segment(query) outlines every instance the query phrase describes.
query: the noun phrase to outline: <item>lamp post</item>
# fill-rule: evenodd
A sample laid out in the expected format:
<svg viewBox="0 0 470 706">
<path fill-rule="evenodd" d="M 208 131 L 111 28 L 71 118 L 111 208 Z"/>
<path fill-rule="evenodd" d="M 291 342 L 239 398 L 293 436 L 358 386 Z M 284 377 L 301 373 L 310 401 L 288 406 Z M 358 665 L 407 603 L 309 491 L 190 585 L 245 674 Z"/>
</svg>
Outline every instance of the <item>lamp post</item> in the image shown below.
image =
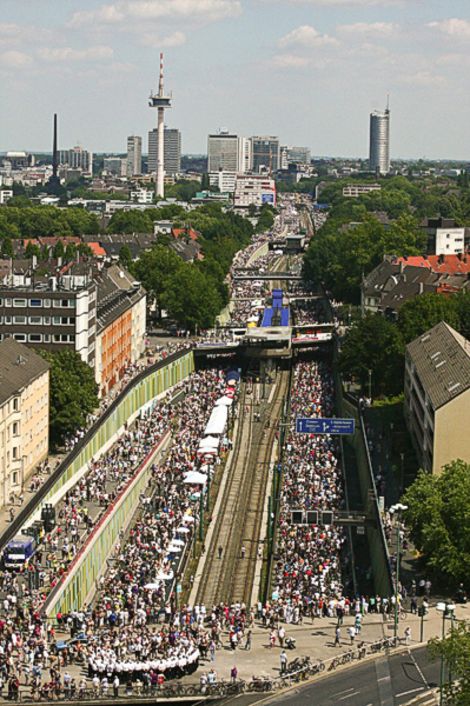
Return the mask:
<svg viewBox="0 0 470 706">
<path fill-rule="evenodd" d="M 396 534 L 396 549 L 397 553 L 396 560 L 395 583 L 394 627 L 394 638 L 397 639 L 398 629 L 398 606 L 399 582 L 400 562 L 401 540 L 400 531 L 401 533 L 400 514 L 408 509 L 408 506 L 398 503 L 390 507 L 390 513 L 395 516 Z"/>
<path fill-rule="evenodd" d="M 368 369 L 368 385 L 369 399 L 371 402 L 372 398 L 372 369 Z"/>
<path fill-rule="evenodd" d="M 442 641 L 445 637 L 445 622 L 446 618 L 450 618 L 452 622 L 453 621 L 455 606 L 453 603 L 443 602 L 439 602 L 436 607 L 437 610 L 442 613 Z M 443 706 L 444 701 L 443 700 L 444 674 L 444 656 L 441 654 L 440 675 L 439 693 L 440 695 L 439 702 L 440 706 Z"/>
</svg>

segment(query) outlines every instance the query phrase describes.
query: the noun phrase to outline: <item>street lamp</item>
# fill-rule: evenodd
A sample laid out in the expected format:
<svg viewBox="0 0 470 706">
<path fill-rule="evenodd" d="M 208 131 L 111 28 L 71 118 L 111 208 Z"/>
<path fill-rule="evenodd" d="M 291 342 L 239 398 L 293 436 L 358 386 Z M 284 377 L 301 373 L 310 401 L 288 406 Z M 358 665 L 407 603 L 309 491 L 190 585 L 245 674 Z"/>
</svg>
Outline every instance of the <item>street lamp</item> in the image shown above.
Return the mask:
<svg viewBox="0 0 470 706">
<path fill-rule="evenodd" d="M 372 398 L 372 369 L 368 369 L 368 383 L 369 399 L 371 402 Z"/>
<path fill-rule="evenodd" d="M 453 621 L 455 606 L 453 603 L 443 602 L 438 602 L 436 609 L 442 613 L 442 641 L 445 637 L 445 622 L 446 618 L 450 618 L 452 622 Z M 444 657 L 441 653 L 440 678 L 440 698 L 439 702 L 440 706 L 444 705 L 443 704 L 443 697 L 444 675 Z"/>
<path fill-rule="evenodd" d="M 397 549 L 395 579 L 395 595 L 394 618 L 394 637 L 397 638 L 398 628 L 398 604 L 399 582 L 400 559 L 401 541 L 401 535 L 400 514 L 408 509 L 408 506 L 401 503 L 398 503 L 390 507 L 389 512 L 396 517 L 396 545 Z"/>
</svg>

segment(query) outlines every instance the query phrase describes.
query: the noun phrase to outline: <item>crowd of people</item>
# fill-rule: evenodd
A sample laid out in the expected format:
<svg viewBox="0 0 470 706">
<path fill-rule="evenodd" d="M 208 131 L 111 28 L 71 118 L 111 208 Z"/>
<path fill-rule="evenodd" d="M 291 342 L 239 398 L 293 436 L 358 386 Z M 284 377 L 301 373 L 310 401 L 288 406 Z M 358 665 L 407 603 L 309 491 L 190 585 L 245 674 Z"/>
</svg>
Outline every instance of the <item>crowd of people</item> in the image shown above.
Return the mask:
<svg viewBox="0 0 470 706">
<path fill-rule="evenodd" d="M 298 434 L 292 431 L 286 439 L 284 463 L 284 480 L 281 495 L 281 508 L 278 532 L 278 559 L 275 566 L 274 579 L 274 593 L 283 612 L 300 610 L 307 613 L 312 610 L 312 605 L 327 604 L 331 601 L 341 600 L 344 588 L 341 572 L 341 553 L 345 540 L 343 529 L 333 525 L 322 525 L 321 514 L 316 524 L 303 523 L 293 524 L 291 511 L 334 511 L 342 508 L 343 498 L 342 477 L 338 454 L 338 447 L 334 437 L 327 435 Z M 326 362 L 300 362 L 295 365 L 291 396 L 291 418 L 294 426 L 296 417 L 332 417 L 334 401 L 334 387 L 332 375 Z"/>
<path fill-rule="evenodd" d="M 136 680 L 150 683 L 152 679 L 170 678 L 196 669 L 199 656 L 199 646 L 205 632 L 198 623 L 180 621 L 178 613 L 173 613 L 169 603 L 168 586 L 180 556 L 191 542 L 198 514 L 197 494 L 201 487 L 185 483 L 186 473 L 199 467 L 204 460 L 197 455 L 198 444 L 216 399 L 222 395 L 226 387 L 225 376 L 218 370 L 213 369 L 194 373 L 171 393 L 182 393 L 182 400 L 172 403 L 169 395 L 140 417 L 111 450 L 100 459 L 93 462 L 77 484 L 66 493 L 58 509 L 58 523 L 55 531 L 44 535 L 35 556 L 25 571 L 16 573 L 5 569 L 0 578 L 0 590 L 5 597 L 0 614 L 0 687 L 5 684 L 14 691 L 16 682 L 30 686 L 33 697 L 60 688 L 60 674 L 51 652 L 55 637 L 53 624 L 42 617 L 41 608 L 50 590 L 64 574 L 96 518 L 91 511 L 103 512 L 129 481 L 141 461 L 169 428 L 173 435 L 171 449 L 165 461 L 153 466 L 148 491 L 140 496 L 139 517 L 127 536 L 121 535 L 108 573 L 100 579 L 98 596 L 93 606 L 84 606 L 69 616 L 57 615 L 59 625 L 70 628 L 71 636 L 85 635 L 84 645 L 80 640 L 69 650 L 88 662 L 90 676 L 107 682 Z M 40 587 L 30 587 L 25 581 L 26 571 L 39 571 Z M 67 664 L 67 647 L 62 654 L 63 665 Z"/>
<path fill-rule="evenodd" d="M 298 298 L 290 302 L 295 324 L 299 326 L 326 322 L 327 318 L 325 310 L 321 300 L 317 299 L 302 299 Z"/>
</svg>

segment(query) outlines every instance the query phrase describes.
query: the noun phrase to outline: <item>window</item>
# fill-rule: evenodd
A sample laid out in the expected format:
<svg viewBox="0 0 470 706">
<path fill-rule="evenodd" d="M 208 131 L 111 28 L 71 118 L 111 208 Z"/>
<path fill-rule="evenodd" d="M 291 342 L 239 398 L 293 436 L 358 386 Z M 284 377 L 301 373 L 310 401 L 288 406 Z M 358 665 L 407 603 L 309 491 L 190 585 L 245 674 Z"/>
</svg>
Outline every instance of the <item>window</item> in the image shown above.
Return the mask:
<svg viewBox="0 0 470 706">
<path fill-rule="evenodd" d="M 18 436 L 19 434 L 19 424 L 18 422 L 14 422 L 12 426 L 12 430 L 13 436 Z"/>
<path fill-rule="evenodd" d="M 12 475 L 12 484 L 15 485 L 18 483 L 18 474 L 15 470 Z"/>
<path fill-rule="evenodd" d="M 47 308 L 51 307 L 51 300 L 49 299 L 44 299 L 43 302 L 43 307 Z"/>
<path fill-rule="evenodd" d="M 12 305 L 12 299 L 10 298 L 6 298 L 5 301 L 5 307 L 11 307 Z"/>
<path fill-rule="evenodd" d="M 12 322 L 12 317 L 10 316 L 5 316 L 5 324 L 11 324 Z"/>
<path fill-rule="evenodd" d="M 27 319 L 26 316 L 14 316 L 13 319 L 13 323 L 16 324 L 26 324 Z"/>
<path fill-rule="evenodd" d="M 42 307 L 42 300 L 40 299 L 30 299 L 30 307 Z"/>
<path fill-rule="evenodd" d="M 25 307 L 27 306 L 27 302 L 26 299 L 15 299 L 17 298 L 13 299 L 13 306 L 16 307 Z"/>
<path fill-rule="evenodd" d="M 13 409 L 14 411 L 18 411 L 19 407 L 19 398 L 17 397 L 13 399 Z"/>
<path fill-rule="evenodd" d="M 42 335 L 40 334 L 29 334 L 29 342 L 34 343 L 38 343 L 42 341 Z"/>
<path fill-rule="evenodd" d="M 50 341 L 50 334 L 44 334 L 43 338 L 43 342 L 45 343 L 49 343 Z"/>
<path fill-rule="evenodd" d="M 13 336 L 16 341 L 21 342 L 26 342 L 26 334 L 14 334 Z"/>
<path fill-rule="evenodd" d="M 29 319 L 29 323 L 33 325 L 40 325 L 42 322 L 42 317 L 40 316 L 30 316 Z"/>
<path fill-rule="evenodd" d="M 16 446 L 12 448 L 12 458 L 15 459 L 13 460 L 18 459 L 18 446 L 17 448 Z"/>
</svg>

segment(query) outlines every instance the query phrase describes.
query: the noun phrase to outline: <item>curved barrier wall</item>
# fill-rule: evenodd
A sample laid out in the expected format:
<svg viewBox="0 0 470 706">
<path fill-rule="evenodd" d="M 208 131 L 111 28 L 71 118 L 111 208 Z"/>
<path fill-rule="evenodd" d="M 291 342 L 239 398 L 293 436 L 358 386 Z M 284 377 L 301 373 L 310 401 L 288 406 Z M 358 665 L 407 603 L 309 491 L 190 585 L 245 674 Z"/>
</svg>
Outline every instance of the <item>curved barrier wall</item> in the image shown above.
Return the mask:
<svg viewBox="0 0 470 706">
<path fill-rule="evenodd" d="M 55 495 L 65 492 L 67 483 L 71 484 L 72 479 L 79 474 L 92 458 L 100 453 L 109 445 L 126 423 L 130 423 L 137 414 L 158 396 L 190 375 L 194 370 L 194 356 L 192 349 L 178 352 L 156 363 L 138 374 L 118 396 L 60 464 L 1 536 L 0 543 L 1 552 L 8 542 L 26 526 L 32 522 L 35 514 L 39 513 L 42 505 Z"/>
</svg>

